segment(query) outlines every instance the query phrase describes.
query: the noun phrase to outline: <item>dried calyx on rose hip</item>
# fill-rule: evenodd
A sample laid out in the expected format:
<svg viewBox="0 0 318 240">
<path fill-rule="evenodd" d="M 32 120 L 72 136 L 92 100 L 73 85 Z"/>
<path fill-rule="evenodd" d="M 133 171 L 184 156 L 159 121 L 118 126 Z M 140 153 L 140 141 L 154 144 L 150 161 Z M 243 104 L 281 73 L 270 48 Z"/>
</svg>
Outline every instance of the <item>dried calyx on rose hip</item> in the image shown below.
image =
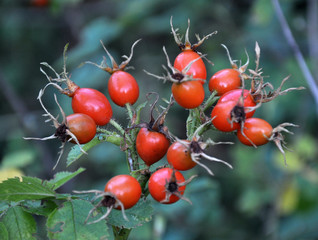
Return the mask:
<svg viewBox="0 0 318 240">
<path fill-rule="evenodd" d="M 54 78 L 48 76 L 46 72 L 41 68 L 40 69 L 42 73 L 46 76 L 49 82 L 45 87 L 52 85 L 53 86 L 58 89 L 60 93 L 64 94 L 72 98 L 72 108 L 75 113 L 82 113 L 90 116 L 95 121 L 96 125 L 102 126 L 107 124 L 110 120 L 113 114 L 111 106 L 108 100 L 104 94 L 99 91 L 95 89 L 89 88 L 81 88 L 77 85 L 70 79 L 66 70 L 66 53 L 68 46 L 67 44 L 64 49 L 63 55 L 64 59 L 63 72 L 59 74 L 46 62 L 40 63 L 53 71 L 56 77 Z M 60 84 L 65 84 L 67 88 L 62 88 Z"/>
<path fill-rule="evenodd" d="M 74 193 L 83 194 L 87 194 L 94 193 L 96 196 L 90 201 L 93 202 L 100 198 L 102 198 L 96 206 L 90 210 L 86 219 L 85 224 L 92 215 L 97 208 L 102 207 L 106 207 L 107 209 L 106 213 L 96 220 L 88 223 L 90 224 L 96 223 L 104 219 L 106 219 L 113 209 L 121 210 L 123 217 L 126 221 L 129 221 L 125 213 L 125 210 L 131 208 L 136 205 L 140 198 L 142 193 L 141 187 L 138 181 L 133 177 L 129 175 L 123 175 L 118 175 L 112 178 L 106 183 L 105 187 L 104 192 L 98 190 L 78 191 L 73 191 Z"/>
<path fill-rule="evenodd" d="M 138 100 L 139 94 L 139 87 L 137 82 L 135 78 L 130 74 L 126 70 L 133 67 L 127 67 L 133 56 L 133 50 L 135 46 L 141 39 L 139 39 L 132 45 L 131 50 L 130 56 L 123 55 L 126 60 L 119 64 L 118 64 L 109 52 L 101 41 L 101 43 L 104 49 L 111 61 L 112 66 L 111 67 L 107 65 L 107 60 L 105 56 L 100 65 L 89 61 L 85 62 L 91 64 L 92 64 L 103 70 L 107 72 L 111 75 L 108 81 L 108 91 L 111 98 L 114 103 L 119 106 L 124 107 L 127 103 L 132 105 Z"/>
<path fill-rule="evenodd" d="M 187 66 L 184 69 L 180 70 L 172 66 L 168 55 L 166 51 L 165 47 L 162 48 L 166 56 L 168 68 L 163 66 L 167 73 L 166 75 L 160 76 L 150 73 L 144 70 L 147 74 L 156 78 L 163 80 L 163 82 L 169 81 L 173 83 L 171 88 L 172 94 L 177 103 L 184 108 L 188 109 L 192 109 L 197 107 L 201 105 L 204 100 L 205 95 L 204 88 L 200 81 L 205 81 L 205 79 L 198 78 L 194 78 L 192 74 L 188 75 L 187 73 L 193 64 L 201 58 L 201 56 L 189 62 Z M 169 68 L 172 73 L 167 69 Z"/>
<path fill-rule="evenodd" d="M 149 95 L 156 95 L 156 99 L 151 106 L 150 111 L 150 121 L 147 123 L 140 123 L 131 127 L 126 130 L 126 134 L 133 129 L 140 128 L 136 138 L 136 149 L 140 158 L 144 161 L 147 166 L 149 166 L 160 160 L 166 153 L 171 141 L 171 136 L 167 128 L 164 124 L 166 116 L 170 108 L 174 102 L 172 97 L 171 97 L 167 107 L 161 107 L 164 109 L 155 120 L 154 116 L 154 112 L 157 103 L 159 99 L 159 95 L 156 93 L 148 93 L 146 97 L 149 101 Z"/>
<path fill-rule="evenodd" d="M 178 54 L 178 55 L 175 59 L 174 63 L 174 67 L 180 71 L 183 71 L 193 60 L 198 59 L 198 60 L 194 62 L 186 73 L 196 79 L 202 79 L 206 80 L 207 74 L 206 68 L 204 63 L 200 56 L 206 60 L 212 65 L 214 64 L 207 59 L 201 53 L 197 51 L 197 48 L 207 39 L 218 32 L 216 31 L 207 35 L 202 38 L 200 38 L 198 34 L 195 35 L 197 39 L 197 43 L 191 45 L 189 38 L 190 21 L 188 18 L 188 26 L 185 35 L 185 39 L 182 43 L 182 36 L 178 33 L 178 29 L 174 29 L 172 22 L 172 16 L 170 22 L 171 30 L 175 41 L 182 52 Z M 204 85 L 204 80 L 200 82 Z"/>
<path fill-rule="evenodd" d="M 59 139 L 62 143 L 59 153 L 58 159 L 56 163 L 53 168 L 53 171 L 58 164 L 63 153 L 65 144 L 67 142 L 71 142 L 77 144 L 82 152 L 86 154 L 86 153 L 82 148 L 80 144 L 86 143 L 92 140 L 96 133 L 96 125 L 93 119 L 89 115 L 79 113 L 73 114 L 66 116 L 63 110 L 58 102 L 55 93 L 54 95 L 55 101 L 57 104 L 62 115 L 63 119 L 60 124 L 57 119 L 59 117 L 54 117 L 45 107 L 42 101 L 42 97 L 44 93 L 45 88 L 40 90 L 38 97 L 39 101 L 46 114 L 42 115 L 49 118 L 45 122 L 53 121 L 53 125 L 56 129 L 55 133 L 50 136 L 42 138 L 37 138 L 27 137 L 23 139 L 30 140 L 40 140 Z"/>
<path fill-rule="evenodd" d="M 187 198 L 183 196 L 187 184 L 192 181 L 192 179 L 196 177 L 196 175 L 192 176 L 187 180 L 185 180 L 184 176 L 178 171 L 174 169 L 165 167 L 156 170 L 155 172 L 151 174 L 148 184 L 149 194 L 157 201 L 164 204 L 171 204 L 176 202 L 181 199 L 186 201 L 192 204 L 192 202 Z"/>
<path fill-rule="evenodd" d="M 264 78 L 262 70 L 259 65 L 260 59 L 260 49 L 257 41 L 255 47 L 256 59 L 256 65 L 254 70 L 248 68 L 249 74 L 243 72 L 248 66 L 248 62 L 241 67 L 241 71 L 242 89 L 237 89 L 231 90 L 223 94 L 218 101 L 211 113 L 212 122 L 217 129 L 221 131 L 227 132 L 239 130 L 244 134 L 243 130 L 246 119 L 252 117 L 256 109 L 260 107 L 262 103 L 268 102 L 276 98 L 277 96 L 285 94 L 290 91 L 304 89 L 303 87 L 289 88 L 285 90 L 281 90 L 283 85 L 288 79 L 288 77 L 284 79 L 277 90 L 267 92 L 266 89 L 268 87 L 272 90 L 275 88 L 268 82 L 264 83 Z M 251 80 L 251 86 L 250 90 L 245 89 L 245 83 L 247 80 Z M 235 61 L 233 61 L 228 53 L 230 61 L 234 67 L 237 67 Z"/>
<path fill-rule="evenodd" d="M 210 138 L 202 142 L 200 134 L 205 129 L 212 123 L 209 121 L 200 126 L 193 135 L 191 141 L 187 140 L 182 140 L 178 139 L 169 147 L 167 155 L 167 160 L 171 166 L 177 170 L 188 170 L 192 168 L 197 164 L 207 170 L 210 175 L 214 175 L 212 171 L 204 164 L 201 162 L 201 158 L 211 161 L 223 163 L 227 166 L 232 169 L 232 165 L 227 162 L 217 158 L 210 156 L 205 153 L 205 149 L 210 146 L 222 144 L 234 144 L 231 142 L 213 142 Z"/>
</svg>

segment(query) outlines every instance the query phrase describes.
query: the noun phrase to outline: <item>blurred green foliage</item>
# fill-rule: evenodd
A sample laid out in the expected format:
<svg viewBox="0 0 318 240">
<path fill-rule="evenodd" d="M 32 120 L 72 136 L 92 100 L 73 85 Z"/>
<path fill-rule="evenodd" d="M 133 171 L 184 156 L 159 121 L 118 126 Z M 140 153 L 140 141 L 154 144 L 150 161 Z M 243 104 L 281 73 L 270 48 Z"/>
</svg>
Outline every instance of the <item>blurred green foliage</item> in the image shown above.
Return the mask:
<svg viewBox="0 0 318 240">
<path fill-rule="evenodd" d="M 146 92 L 157 91 L 162 98 L 170 98 L 170 85 L 162 83 L 144 73 L 144 69 L 158 75 L 163 73 L 162 64 L 167 64 L 161 47 L 165 46 L 172 62 L 179 51 L 172 37 L 169 22 L 171 15 L 175 27 L 180 28 L 180 32 L 185 32 L 187 20 L 191 20 L 190 41 L 195 41 L 194 34 L 205 35 L 216 30 L 218 34 L 207 40 L 199 49 L 215 66 L 208 65 L 208 76 L 221 69 L 230 67 L 226 54 L 220 44 L 226 44 L 234 59 L 246 61 L 245 48 L 249 55 L 252 69 L 255 59 L 254 48 L 256 40 L 261 48 L 261 66 L 269 81 L 277 88 L 284 77 L 292 75 L 285 87 L 304 86 L 308 89 L 307 84 L 282 33 L 270 1 L 266 0 L 223 0 L 186 0 L 182 1 L 154 0 L 51 0 L 48 7 L 35 7 L 30 0 L 11 1 L 3 0 L 0 4 L 0 67 L 1 88 L 0 101 L 0 143 L 1 169 L 19 169 L 29 176 L 39 176 L 49 180 L 55 172 L 50 171 L 55 162 L 59 146 L 58 141 L 43 142 L 25 141 L 22 136 L 34 136 L 41 137 L 50 135 L 54 129 L 44 121 L 43 112 L 36 98 L 40 89 L 46 84 L 47 80 L 39 70 L 40 62 L 47 62 L 62 72 L 62 54 L 65 43 L 70 43 L 66 67 L 72 78 L 79 86 L 97 88 L 108 96 L 107 85 L 108 74 L 92 65 L 80 65 L 86 61 L 100 63 L 106 54 L 100 43 L 100 39 L 119 63 L 122 55 L 129 55 L 131 46 L 138 38 L 143 40 L 136 46 L 131 64 L 135 69 L 130 71 L 138 81 L 141 93 L 138 103 L 144 102 Z M 155 213 L 153 221 L 132 231 L 130 239 L 223 239 L 227 240 L 256 239 L 310 240 L 318 238 L 318 214 L 317 117 L 312 96 L 308 90 L 290 93 L 262 106 L 256 113 L 256 117 L 263 117 L 275 126 L 283 122 L 290 122 L 300 125 L 293 136 L 285 136 L 288 147 L 294 151 L 286 153 L 288 166 L 283 165 L 283 159 L 273 143 L 255 149 L 241 145 L 213 147 L 212 155 L 233 163 L 234 170 L 210 164 L 216 177 L 211 177 L 203 170 L 198 168 L 186 173 L 187 177 L 193 174 L 199 174 L 198 178 L 189 185 L 185 195 L 192 200 L 193 206 L 183 201 L 170 206 L 154 203 Z M 69 172 L 82 166 L 88 169 L 60 191 L 67 192 L 77 189 L 103 189 L 105 182 L 114 175 L 128 172 L 124 153 L 116 146 L 104 143 L 90 150 L 90 152 L 68 168 Z M 311 50 L 307 44 L 308 1 L 302 0 L 281 0 L 282 7 L 295 37 L 309 64 Z M 184 127 L 187 111 L 175 105 L 167 115 L 167 124 L 171 132 L 180 138 L 184 137 Z M 53 88 L 44 97 L 45 104 L 55 115 L 59 112 L 53 100 Z M 122 108 L 112 105 L 115 119 L 125 124 L 126 116 Z M 235 137 L 211 131 L 209 136 L 214 140 L 235 141 Z M 70 101 L 67 97 L 59 96 L 59 100 L 66 114 L 71 113 Z M 67 153 L 57 168 L 65 170 Z M 149 121 L 146 109 L 143 113 L 144 120 Z M 69 151 L 71 146 L 67 145 L 65 152 Z M 316 68 L 312 72 L 318 76 Z M 13 92 L 8 91 L 7 87 L 12 88 Z"/>
</svg>

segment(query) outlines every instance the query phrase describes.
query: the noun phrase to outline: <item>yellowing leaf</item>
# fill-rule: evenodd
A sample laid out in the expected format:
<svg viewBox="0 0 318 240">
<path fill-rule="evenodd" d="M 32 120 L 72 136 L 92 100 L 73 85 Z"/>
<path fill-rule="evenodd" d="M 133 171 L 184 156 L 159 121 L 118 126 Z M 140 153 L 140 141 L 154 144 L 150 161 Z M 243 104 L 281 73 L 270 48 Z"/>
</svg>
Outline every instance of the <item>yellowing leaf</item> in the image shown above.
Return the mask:
<svg viewBox="0 0 318 240">
<path fill-rule="evenodd" d="M 274 162 L 277 167 L 284 171 L 289 172 L 298 172 L 302 170 L 304 166 L 303 162 L 302 161 L 299 157 L 297 153 L 293 152 L 285 152 L 287 161 L 287 167 L 284 162 L 284 158 L 282 154 L 278 151 L 277 152 L 274 156 Z"/>
<path fill-rule="evenodd" d="M 285 215 L 289 214 L 293 212 L 297 206 L 299 199 L 299 190 L 297 184 L 293 182 L 291 182 L 286 185 L 286 186 L 282 191 L 280 196 L 278 200 L 278 209 L 281 214 Z"/>
<path fill-rule="evenodd" d="M 22 178 L 20 177 L 24 175 L 22 171 L 18 169 L 14 168 L 9 168 L 11 169 L 6 169 L 0 170 L 0 182 L 4 182 L 3 181 L 8 179 L 9 178 L 19 177 L 21 182 Z"/>
</svg>

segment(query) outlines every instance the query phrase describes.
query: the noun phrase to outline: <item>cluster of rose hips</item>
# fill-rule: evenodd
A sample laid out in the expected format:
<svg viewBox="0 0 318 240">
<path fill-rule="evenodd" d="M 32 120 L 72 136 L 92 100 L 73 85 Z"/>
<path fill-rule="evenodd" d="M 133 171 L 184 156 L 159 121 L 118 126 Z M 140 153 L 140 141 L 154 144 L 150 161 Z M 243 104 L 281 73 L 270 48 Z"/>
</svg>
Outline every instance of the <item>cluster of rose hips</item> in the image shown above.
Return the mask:
<svg viewBox="0 0 318 240">
<path fill-rule="evenodd" d="M 198 52 L 197 48 L 208 38 L 217 32 L 209 34 L 202 38 L 197 35 L 198 42 L 192 45 L 189 40 L 189 22 L 183 44 L 182 38 L 178 33 L 178 29 L 174 29 L 171 18 L 170 22 L 173 36 L 181 51 L 172 65 L 165 48 L 163 48 L 167 61 L 166 74 L 160 76 L 144 71 L 148 74 L 164 81 L 172 82 L 171 90 L 172 94 L 166 108 L 155 118 L 154 113 L 159 97 L 157 93 L 147 93 L 147 99 L 155 95 L 156 99 L 150 109 L 150 121 L 141 123 L 136 120 L 136 111 L 132 106 L 139 98 L 139 87 L 134 77 L 127 72 L 127 66 L 133 55 L 133 49 L 139 40 L 132 45 L 130 56 L 123 56 L 126 60 L 118 65 L 114 59 L 103 44 L 102 45 L 111 61 L 112 66 L 107 66 L 105 57 L 100 65 L 90 62 L 111 75 L 108 81 L 108 92 L 112 102 L 121 107 L 126 107 L 131 121 L 128 128 L 121 132 L 123 137 L 122 150 L 127 151 L 131 175 L 118 175 L 109 180 L 103 192 L 92 190 L 77 193 L 96 193 L 94 200 L 103 197 L 98 205 L 90 211 L 87 220 L 98 206 L 103 206 L 108 209 L 103 216 L 91 223 L 97 222 L 107 217 L 112 209 L 119 209 L 123 211 L 124 218 L 126 218 L 124 210 L 132 207 L 138 202 L 142 195 L 146 196 L 149 192 L 152 197 L 159 202 L 166 204 L 174 203 L 180 199 L 189 200 L 183 196 L 186 186 L 195 176 L 186 180 L 181 172 L 191 169 L 198 165 L 206 169 L 210 175 L 214 175 L 212 171 L 201 162 L 201 158 L 222 163 L 232 168 L 229 163 L 206 154 L 204 150 L 211 145 L 218 144 L 210 139 L 202 140 L 203 133 L 212 128 L 225 132 L 235 132 L 239 140 L 246 145 L 258 146 L 273 140 L 284 154 L 282 146 L 283 138 L 281 131 L 289 132 L 285 126 L 296 126 L 287 122 L 273 129 L 265 120 L 252 117 L 255 111 L 261 104 L 289 91 L 302 88 L 293 88 L 281 91 L 282 86 L 288 78 L 284 79 L 280 87 L 272 92 L 273 86 L 264 80 L 259 64 L 260 50 L 256 43 L 256 68 L 246 73 L 248 62 L 242 66 L 238 66 L 231 58 L 228 49 L 227 51 L 232 68 L 220 70 L 211 77 L 208 84 L 211 95 L 204 103 L 205 96 L 204 85 L 207 79 L 207 71 L 203 59 L 212 64 L 204 55 Z M 48 63 L 41 63 L 52 70 L 55 74 L 54 78 L 47 75 L 45 71 L 41 69 L 50 82 L 41 90 L 38 98 L 49 119 L 53 121 L 56 131 L 53 135 L 43 139 L 59 138 L 62 142 L 62 149 L 58 159 L 57 164 L 63 152 L 63 147 L 66 142 L 77 143 L 82 151 L 80 144 L 85 144 L 92 140 L 98 132 L 108 132 L 96 126 L 103 126 L 109 123 L 115 127 L 116 123 L 112 118 L 112 110 L 111 105 L 104 94 L 94 89 L 86 88 L 81 88 L 71 81 L 66 70 L 66 53 L 67 47 L 64 49 L 64 69 L 60 75 Z M 55 100 L 58 105 L 63 116 L 62 124 L 44 107 L 41 98 L 46 88 L 51 85 L 57 88 L 59 92 L 72 98 L 72 108 L 74 113 L 66 117 L 55 96 Z M 179 139 L 171 133 L 164 124 L 166 115 L 174 102 L 184 108 L 189 110 L 189 117 L 187 121 L 187 139 Z M 150 172 L 149 167 L 166 156 L 169 164 Z M 141 169 L 138 159 L 131 159 L 130 155 L 135 151 L 146 166 Z M 218 100 L 211 113 L 211 118 L 206 116 L 205 111 L 209 109 L 218 98 Z M 245 81 L 250 81 L 250 90 L 246 89 Z M 63 89 L 62 84 L 67 86 Z"/>
</svg>

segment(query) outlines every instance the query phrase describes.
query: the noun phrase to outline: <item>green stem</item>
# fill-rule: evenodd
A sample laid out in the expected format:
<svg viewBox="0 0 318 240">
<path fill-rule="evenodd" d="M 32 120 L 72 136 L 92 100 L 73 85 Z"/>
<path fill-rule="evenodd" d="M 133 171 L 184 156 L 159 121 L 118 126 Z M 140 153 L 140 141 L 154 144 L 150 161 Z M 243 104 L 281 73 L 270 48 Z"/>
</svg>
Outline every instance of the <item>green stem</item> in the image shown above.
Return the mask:
<svg viewBox="0 0 318 240">
<path fill-rule="evenodd" d="M 217 92 L 215 91 L 213 91 L 209 97 L 205 102 L 203 106 L 203 111 L 205 111 L 213 105 L 219 98 L 220 97 L 216 96 Z"/>
<path fill-rule="evenodd" d="M 129 140 L 129 143 L 133 143 L 131 139 L 127 133 L 126 135 L 124 128 L 117 122 L 113 119 L 110 119 L 109 123 L 119 131 L 122 135 L 122 137 L 123 135 L 128 142 Z"/>
<path fill-rule="evenodd" d="M 122 137 L 115 132 L 112 132 L 105 129 L 99 128 L 97 128 L 97 133 L 103 133 L 97 137 L 99 141 L 104 141 L 112 143 L 115 145 L 119 146 L 121 145 L 123 141 L 123 137 Z M 85 145 L 85 146 L 90 144 L 89 143 Z M 94 143 L 95 142 L 91 143 L 94 144 Z"/>
<path fill-rule="evenodd" d="M 125 134 L 125 131 L 122 126 L 113 119 L 110 119 L 109 123 L 114 127 L 123 135 Z"/>
<path fill-rule="evenodd" d="M 134 114 L 133 113 L 131 104 L 128 103 L 124 106 L 126 106 L 127 111 L 131 124 L 133 122 Z"/>
</svg>

